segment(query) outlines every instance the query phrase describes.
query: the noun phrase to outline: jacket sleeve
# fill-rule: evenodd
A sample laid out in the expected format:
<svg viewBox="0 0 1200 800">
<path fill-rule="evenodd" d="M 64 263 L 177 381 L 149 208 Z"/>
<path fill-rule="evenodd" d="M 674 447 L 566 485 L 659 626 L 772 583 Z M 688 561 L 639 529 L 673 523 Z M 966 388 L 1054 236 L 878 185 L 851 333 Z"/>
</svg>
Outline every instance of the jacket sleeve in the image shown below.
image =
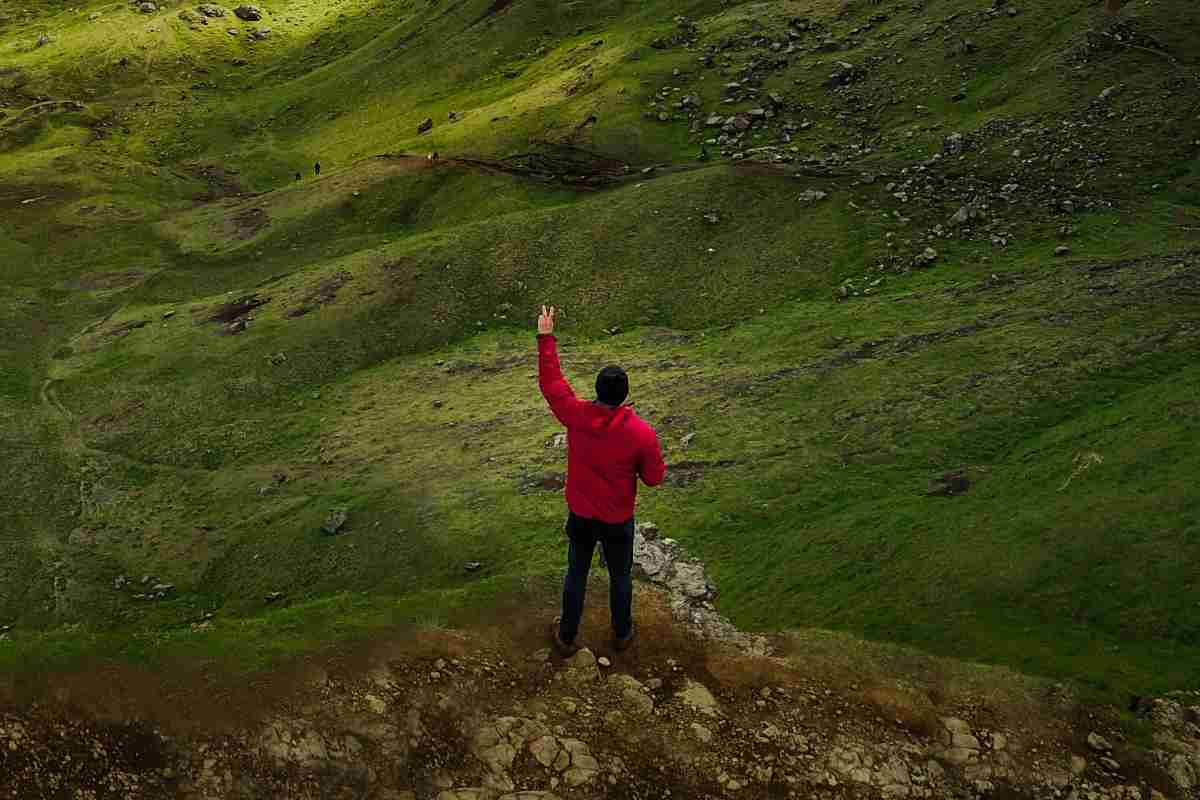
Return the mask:
<svg viewBox="0 0 1200 800">
<path fill-rule="evenodd" d="M 552 335 L 538 335 L 539 367 L 539 387 L 556 418 L 567 428 L 575 427 L 580 424 L 584 403 L 578 399 L 562 373 L 556 347 L 556 338 Z"/>
<path fill-rule="evenodd" d="M 660 485 L 664 480 L 666 473 L 666 466 L 663 460 L 660 443 L 654 430 L 650 428 L 646 443 L 643 447 L 639 469 L 639 475 L 645 484 L 652 487 Z"/>
</svg>

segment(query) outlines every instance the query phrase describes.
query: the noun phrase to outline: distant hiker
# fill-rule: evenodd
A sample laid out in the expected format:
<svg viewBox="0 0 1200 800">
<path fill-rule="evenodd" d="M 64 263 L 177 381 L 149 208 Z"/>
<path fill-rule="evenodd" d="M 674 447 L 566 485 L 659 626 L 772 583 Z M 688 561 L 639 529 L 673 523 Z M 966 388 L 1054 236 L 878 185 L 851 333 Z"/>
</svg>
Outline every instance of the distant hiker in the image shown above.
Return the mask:
<svg viewBox="0 0 1200 800">
<path fill-rule="evenodd" d="M 555 650 L 565 658 L 579 650 L 575 641 L 582 618 L 589 571 L 596 543 L 600 542 L 610 575 L 610 607 L 615 649 L 622 652 L 632 644 L 636 633 L 632 617 L 634 518 L 638 478 L 651 487 L 662 483 L 666 472 L 656 431 L 624 403 L 629 391 L 628 376 L 619 366 L 606 366 L 596 378 L 596 401 L 579 400 L 561 372 L 554 333 L 556 308 L 543 306 L 538 321 L 539 386 L 555 417 L 567 428 L 568 470 L 565 494 L 569 512 L 566 528 L 568 540 L 568 566 L 563 589 L 562 614 L 551 632 Z"/>
<path fill-rule="evenodd" d="M 319 177 L 321 172 L 321 165 L 319 161 L 314 164 L 314 169 L 315 175 Z"/>
<path fill-rule="evenodd" d="M 435 162 L 439 159 L 439 155 L 437 151 L 432 151 L 434 152 L 429 153 L 427 157 L 427 161 L 431 162 Z"/>
<path fill-rule="evenodd" d="M 295 180 L 298 182 L 302 180 L 302 175 L 300 172 L 296 172 L 295 175 Z"/>
</svg>

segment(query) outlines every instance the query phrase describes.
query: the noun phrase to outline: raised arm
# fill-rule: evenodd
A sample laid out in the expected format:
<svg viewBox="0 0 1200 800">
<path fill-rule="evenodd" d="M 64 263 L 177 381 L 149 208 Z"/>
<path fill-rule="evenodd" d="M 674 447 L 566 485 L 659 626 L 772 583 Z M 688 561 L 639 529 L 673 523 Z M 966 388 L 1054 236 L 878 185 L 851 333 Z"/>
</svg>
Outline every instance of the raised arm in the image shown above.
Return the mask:
<svg viewBox="0 0 1200 800">
<path fill-rule="evenodd" d="M 543 307 L 538 323 L 539 383 L 540 389 L 556 418 L 565 426 L 569 428 L 577 425 L 581 419 L 583 403 L 576 396 L 562 373 L 557 351 L 554 325 L 555 307 Z"/>
</svg>

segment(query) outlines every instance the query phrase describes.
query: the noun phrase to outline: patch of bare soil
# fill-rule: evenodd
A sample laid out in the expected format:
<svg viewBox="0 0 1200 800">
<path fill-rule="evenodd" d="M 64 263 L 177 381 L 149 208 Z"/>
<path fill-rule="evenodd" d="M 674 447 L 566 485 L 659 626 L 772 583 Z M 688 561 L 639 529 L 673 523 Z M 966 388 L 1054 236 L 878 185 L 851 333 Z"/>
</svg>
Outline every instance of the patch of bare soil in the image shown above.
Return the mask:
<svg viewBox="0 0 1200 800">
<path fill-rule="evenodd" d="M 106 331 L 104 335 L 109 338 L 122 338 L 128 335 L 134 331 L 142 328 L 149 324 L 149 320 L 132 320 L 124 322 Z"/>
<path fill-rule="evenodd" d="M 335 300 L 340 289 L 353 279 L 351 274 L 345 271 L 339 271 L 333 275 L 325 277 L 311 287 L 301 300 L 299 305 L 285 312 L 286 318 L 296 318 L 307 315 L 322 306 L 330 304 Z"/>
<path fill-rule="evenodd" d="M 727 460 L 703 461 L 690 460 L 668 465 L 666 482 L 673 486 L 687 486 L 703 478 L 712 469 L 724 469 L 740 465 L 742 462 L 738 460 L 726 459 Z"/>
<path fill-rule="evenodd" d="M 77 200 L 81 191 L 76 187 L 52 184 L 10 185 L 0 185 L 0 207 L 7 215 L 11 212 L 36 212 L 44 206 Z"/>
<path fill-rule="evenodd" d="M 67 287 L 73 289 L 89 291 L 101 291 L 127 289 L 140 283 L 145 279 L 146 273 L 137 269 L 87 274 L 66 283 Z"/>
<path fill-rule="evenodd" d="M 562 473 L 550 473 L 541 475 L 523 475 L 519 481 L 518 490 L 522 495 L 537 491 L 552 492 L 562 491 L 566 485 L 566 475 Z"/>
<path fill-rule="evenodd" d="M 220 164 L 208 164 L 198 163 L 184 166 L 183 171 L 186 176 L 204 182 L 208 187 L 193 197 L 193 201 L 197 203 L 207 203 L 224 197 L 243 194 L 243 189 L 238 179 L 236 171 L 228 169 Z"/>
<path fill-rule="evenodd" d="M 541 142 L 538 150 L 508 157 L 499 161 L 464 158 L 456 159 L 449 163 L 461 164 L 478 170 L 585 188 L 593 188 L 612 184 L 630 175 L 629 164 L 582 148 L 549 142 Z"/>
<path fill-rule="evenodd" d="M 252 238 L 269 224 L 269 217 L 264 209 L 257 207 L 253 207 L 238 212 L 230 218 L 233 225 L 238 239 L 244 240 Z"/>
<path fill-rule="evenodd" d="M 494 0 L 486 11 L 472 22 L 472 26 L 484 21 L 508 9 L 514 4 L 515 0 Z"/>
<path fill-rule="evenodd" d="M 229 335 L 235 335 L 245 330 L 248 322 L 253 319 L 252 314 L 255 310 L 271 302 L 271 297 L 261 297 L 254 293 L 220 305 L 201 321 L 216 323 L 223 325 L 222 332 Z"/>
</svg>

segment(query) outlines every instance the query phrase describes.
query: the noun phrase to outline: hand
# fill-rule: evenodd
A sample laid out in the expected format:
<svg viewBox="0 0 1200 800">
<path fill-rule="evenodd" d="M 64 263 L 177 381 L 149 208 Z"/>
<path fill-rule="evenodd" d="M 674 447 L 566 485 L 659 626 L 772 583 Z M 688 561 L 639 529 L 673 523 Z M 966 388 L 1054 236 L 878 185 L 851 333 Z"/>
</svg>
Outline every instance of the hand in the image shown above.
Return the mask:
<svg viewBox="0 0 1200 800">
<path fill-rule="evenodd" d="M 549 335 L 554 333 L 556 308 L 551 305 L 548 309 L 544 304 L 541 308 L 541 313 L 538 319 L 538 331 L 539 335 Z"/>
</svg>

